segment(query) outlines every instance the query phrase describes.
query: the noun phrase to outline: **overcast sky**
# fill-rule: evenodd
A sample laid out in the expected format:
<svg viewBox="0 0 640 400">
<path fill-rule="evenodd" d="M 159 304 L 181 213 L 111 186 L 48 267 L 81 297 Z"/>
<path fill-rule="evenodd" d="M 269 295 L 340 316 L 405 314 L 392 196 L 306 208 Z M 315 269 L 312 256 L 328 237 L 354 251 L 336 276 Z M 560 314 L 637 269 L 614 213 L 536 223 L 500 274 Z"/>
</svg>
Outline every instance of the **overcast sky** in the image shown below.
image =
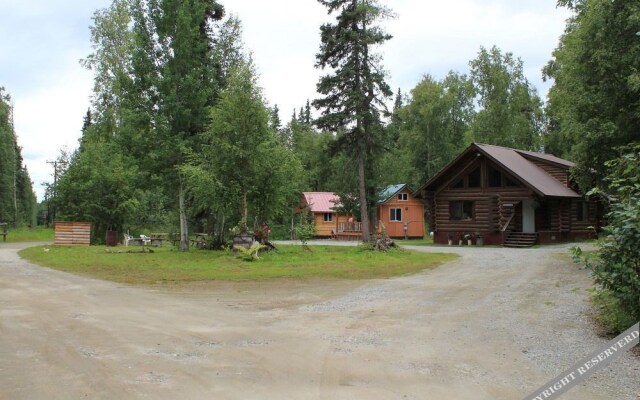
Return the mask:
<svg viewBox="0 0 640 400">
<path fill-rule="evenodd" d="M 15 124 L 19 142 L 38 197 L 42 201 L 43 182 L 52 182 L 52 168 L 45 161 L 55 159 L 63 146 L 71 150 L 77 146 L 83 116 L 89 106 L 93 75 L 81 67 L 78 61 L 90 54 L 89 25 L 94 11 L 108 6 L 112 0 L 0 0 L 0 83 L 12 96 L 15 109 Z M 488 48 L 494 45 L 524 60 L 525 74 L 544 97 L 550 84 L 541 82 L 541 69 L 549 59 L 570 14 L 566 10 L 556 8 L 556 0 L 394 0 L 385 2 L 396 13 L 396 18 L 385 23 L 386 30 L 395 37 L 381 48 L 390 84 L 394 91 L 399 87 L 407 94 L 426 73 L 440 79 L 449 71 L 468 72 L 468 62 L 476 56 L 481 45 Z M 331 19 L 316 0 L 234 0 L 228 2 L 222 1 L 228 12 L 236 14 L 243 22 L 245 43 L 253 55 L 261 77 L 260 82 L 271 105 L 277 104 L 281 111 L 281 119 L 286 123 L 294 109 L 315 97 L 315 87 L 319 73 L 313 67 L 319 44 L 319 25 Z"/>
</svg>

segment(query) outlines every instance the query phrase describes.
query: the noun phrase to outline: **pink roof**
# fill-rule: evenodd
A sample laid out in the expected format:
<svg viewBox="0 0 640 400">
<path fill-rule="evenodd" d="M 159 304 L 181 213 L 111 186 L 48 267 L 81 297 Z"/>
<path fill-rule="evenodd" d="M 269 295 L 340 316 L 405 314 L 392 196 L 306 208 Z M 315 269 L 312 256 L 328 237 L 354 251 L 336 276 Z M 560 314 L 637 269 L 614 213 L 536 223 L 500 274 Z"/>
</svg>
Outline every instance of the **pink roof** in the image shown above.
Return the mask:
<svg viewBox="0 0 640 400">
<path fill-rule="evenodd" d="M 336 211 L 333 208 L 337 206 L 340 202 L 339 197 L 335 193 L 331 192 L 303 192 L 303 195 L 312 212 L 332 213 Z"/>
</svg>

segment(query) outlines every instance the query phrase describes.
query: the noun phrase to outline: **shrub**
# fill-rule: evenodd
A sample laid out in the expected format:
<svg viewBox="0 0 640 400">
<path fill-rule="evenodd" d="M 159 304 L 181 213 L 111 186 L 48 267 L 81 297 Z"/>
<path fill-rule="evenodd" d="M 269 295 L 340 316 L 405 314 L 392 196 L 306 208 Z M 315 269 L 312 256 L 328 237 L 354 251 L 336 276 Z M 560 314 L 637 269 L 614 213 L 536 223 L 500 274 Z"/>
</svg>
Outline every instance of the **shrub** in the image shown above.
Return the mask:
<svg viewBox="0 0 640 400">
<path fill-rule="evenodd" d="M 608 224 L 604 230 L 605 239 L 600 242 L 596 260 L 585 260 L 587 267 L 592 270 L 596 283 L 599 287 L 594 301 L 601 306 L 601 320 L 610 322 L 609 329 L 619 332 L 629 328 L 623 324 L 640 320 L 640 145 L 624 148 L 625 153 L 620 157 L 606 163 L 609 170 L 606 189 L 596 189 L 591 193 L 605 192 L 614 199 L 607 216 Z"/>
</svg>

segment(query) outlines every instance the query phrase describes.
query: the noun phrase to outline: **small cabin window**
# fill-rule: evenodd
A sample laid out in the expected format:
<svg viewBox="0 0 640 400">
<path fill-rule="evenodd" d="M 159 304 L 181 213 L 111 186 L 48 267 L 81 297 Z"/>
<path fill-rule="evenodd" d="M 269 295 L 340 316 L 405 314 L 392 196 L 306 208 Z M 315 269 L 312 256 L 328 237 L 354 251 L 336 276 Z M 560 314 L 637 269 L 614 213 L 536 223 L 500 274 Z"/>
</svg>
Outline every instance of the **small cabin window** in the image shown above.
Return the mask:
<svg viewBox="0 0 640 400">
<path fill-rule="evenodd" d="M 324 222 L 332 222 L 333 220 L 333 214 L 331 213 L 324 213 Z"/>
<path fill-rule="evenodd" d="M 390 208 L 390 221 L 393 222 L 401 222 L 402 220 L 402 209 L 400 208 Z"/>
<path fill-rule="evenodd" d="M 479 188 L 481 185 L 481 171 L 480 167 L 479 167 L 474 170 L 468 175 L 468 187 L 471 188 Z"/>
<path fill-rule="evenodd" d="M 407 201 L 408 199 L 408 194 L 406 193 L 401 193 L 397 195 L 397 199 L 400 201 Z"/>
<path fill-rule="evenodd" d="M 451 201 L 449 209 L 450 216 L 450 220 L 469 220 L 473 219 L 474 201 Z"/>
<path fill-rule="evenodd" d="M 520 186 L 519 183 L 509 177 L 505 175 L 504 178 L 506 188 L 507 187 L 518 187 Z"/>
<path fill-rule="evenodd" d="M 576 217 L 576 221 L 586 221 L 588 217 L 588 203 L 584 201 L 578 201 L 577 204 Z"/>
<path fill-rule="evenodd" d="M 500 171 L 494 168 L 490 167 L 488 167 L 488 186 L 492 188 L 497 188 L 502 186 L 502 175 Z"/>
</svg>

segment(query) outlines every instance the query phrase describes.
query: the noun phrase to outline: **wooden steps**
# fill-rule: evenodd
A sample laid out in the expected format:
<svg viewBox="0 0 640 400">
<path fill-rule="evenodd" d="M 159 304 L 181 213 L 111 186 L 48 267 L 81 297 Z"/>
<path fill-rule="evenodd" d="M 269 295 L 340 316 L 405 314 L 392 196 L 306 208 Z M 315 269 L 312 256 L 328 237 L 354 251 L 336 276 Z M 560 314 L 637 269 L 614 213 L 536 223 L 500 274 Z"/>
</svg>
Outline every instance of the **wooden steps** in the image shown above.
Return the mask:
<svg viewBox="0 0 640 400">
<path fill-rule="evenodd" d="M 503 244 L 504 247 L 517 248 L 526 248 L 531 247 L 537 243 L 537 233 L 529 233 L 515 232 L 511 232 L 506 239 Z"/>
</svg>

